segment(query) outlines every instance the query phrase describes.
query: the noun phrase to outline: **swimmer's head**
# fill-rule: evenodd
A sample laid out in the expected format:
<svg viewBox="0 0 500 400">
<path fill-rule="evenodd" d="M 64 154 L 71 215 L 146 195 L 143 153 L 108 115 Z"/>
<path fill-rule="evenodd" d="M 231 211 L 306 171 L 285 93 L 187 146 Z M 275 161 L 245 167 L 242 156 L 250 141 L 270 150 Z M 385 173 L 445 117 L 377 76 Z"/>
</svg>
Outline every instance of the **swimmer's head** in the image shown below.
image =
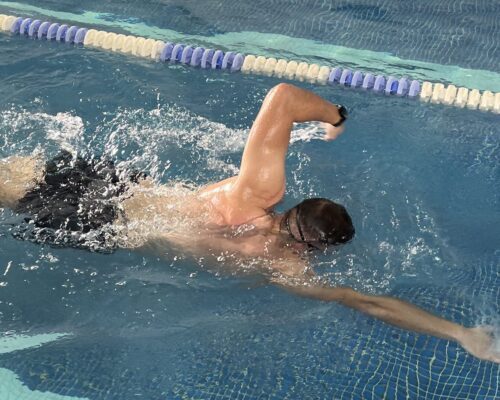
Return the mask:
<svg viewBox="0 0 500 400">
<path fill-rule="evenodd" d="M 297 242 L 306 244 L 310 248 L 317 248 L 322 249 L 330 245 L 344 244 L 353 238 L 355 231 L 351 218 L 343 206 L 327 199 L 320 198 L 306 199 L 294 207 L 285 212 L 280 223 L 280 231 L 287 234 Z"/>
</svg>

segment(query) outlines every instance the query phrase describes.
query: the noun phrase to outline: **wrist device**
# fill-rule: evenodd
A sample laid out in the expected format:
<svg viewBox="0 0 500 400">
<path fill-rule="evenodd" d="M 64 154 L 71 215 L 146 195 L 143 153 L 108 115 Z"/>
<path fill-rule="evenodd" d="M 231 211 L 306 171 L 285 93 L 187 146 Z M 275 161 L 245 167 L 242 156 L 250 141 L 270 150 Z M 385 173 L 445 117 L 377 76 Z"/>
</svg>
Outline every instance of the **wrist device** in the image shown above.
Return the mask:
<svg viewBox="0 0 500 400">
<path fill-rule="evenodd" d="M 332 125 L 335 127 L 337 127 L 341 126 L 348 117 L 348 113 L 347 108 L 342 105 L 338 104 L 336 105 L 340 116 L 340 120 L 336 123 Z"/>
</svg>

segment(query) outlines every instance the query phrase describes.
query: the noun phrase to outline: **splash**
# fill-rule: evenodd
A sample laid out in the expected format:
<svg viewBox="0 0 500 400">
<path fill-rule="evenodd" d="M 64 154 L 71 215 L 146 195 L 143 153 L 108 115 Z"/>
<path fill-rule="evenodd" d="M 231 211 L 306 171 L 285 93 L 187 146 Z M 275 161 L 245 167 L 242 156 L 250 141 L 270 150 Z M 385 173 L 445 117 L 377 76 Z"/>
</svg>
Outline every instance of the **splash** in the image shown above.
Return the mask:
<svg viewBox="0 0 500 400">
<path fill-rule="evenodd" d="M 135 168 L 146 172 L 157 181 L 179 179 L 200 183 L 238 174 L 238 165 L 227 158 L 239 154 L 243 149 L 246 138 L 246 130 L 231 129 L 222 124 L 214 122 L 176 106 L 164 106 L 153 110 L 135 109 L 119 109 L 110 119 L 104 120 L 89 140 L 88 149 L 103 148 L 103 154 L 113 158 L 122 158 L 118 165 L 125 169 Z M 170 173 L 170 168 L 174 173 Z"/>
<path fill-rule="evenodd" d="M 154 185 L 144 189 L 143 197 L 159 197 L 172 199 L 172 207 L 183 202 L 197 187 L 238 174 L 240 160 L 247 136 L 247 129 L 233 129 L 174 105 L 160 105 L 152 110 L 119 108 L 114 112 L 103 113 L 101 121 L 94 127 L 74 113 L 58 113 L 54 115 L 13 107 L 1 113 L 0 135 L 3 144 L 0 148 L 1 156 L 38 153 L 41 159 L 51 159 L 60 153 L 63 149 L 89 160 L 108 159 L 113 161 L 123 182 L 128 180 L 130 174 L 139 171 L 145 172 Z M 133 230 L 136 235 L 131 247 L 138 247 L 144 244 L 144 239 L 150 231 L 174 234 L 175 230 L 189 225 L 188 217 L 171 211 L 168 219 L 156 215 L 153 209 L 148 215 L 148 226 L 136 226 L 140 221 L 130 222 L 125 230 L 121 224 L 112 228 L 107 226 L 82 234 L 68 236 L 67 231 L 39 229 L 34 230 L 33 226 L 21 227 L 15 226 L 9 230 L 15 237 L 64 246 L 70 243 L 78 243 L 77 247 L 97 251 L 109 251 L 124 244 L 121 233 Z M 294 149 L 291 155 L 292 162 L 297 163 L 298 167 L 293 169 L 290 193 L 297 198 L 303 193 L 314 194 L 314 185 L 304 172 L 311 160 L 309 156 Z M 292 135 L 292 148 L 295 143 L 321 138 L 322 133 L 318 126 L 302 124 L 296 126 Z M 110 246 L 99 246 L 103 236 Z"/>
<path fill-rule="evenodd" d="M 248 130 L 244 129 L 232 129 L 221 123 L 214 122 L 180 107 L 166 105 L 151 110 L 139 109 L 119 109 L 112 113 L 105 113 L 101 122 L 93 130 L 80 116 L 67 112 L 54 115 L 41 112 L 31 112 L 23 108 L 13 106 L 7 110 L 0 112 L 0 157 L 37 152 L 43 152 L 46 157 L 55 155 L 61 148 L 76 153 L 81 153 L 90 158 L 104 155 L 118 162 L 119 166 L 126 169 L 140 169 L 156 179 L 177 179 L 167 172 L 175 164 L 177 171 L 192 176 L 186 180 L 200 183 L 204 181 L 217 180 L 237 174 L 239 170 L 239 160 L 245 144 Z M 291 144 L 321 139 L 324 133 L 316 124 L 297 124 L 292 133 Z M 302 162 L 306 160 L 300 153 Z"/>
<path fill-rule="evenodd" d="M 84 124 L 82 118 L 68 113 L 59 113 L 52 115 L 41 112 L 31 112 L 23 108 L 13 106 L 9 109 L 0 112 L 0 157 L 6 157 L 12 155 L 23 155 L 46 152 L 52 152 L 57 151 L 57 148 L 63 148 L 69 150 L 80 147 L 82 144 L 84 129 Z"/>
</svg>

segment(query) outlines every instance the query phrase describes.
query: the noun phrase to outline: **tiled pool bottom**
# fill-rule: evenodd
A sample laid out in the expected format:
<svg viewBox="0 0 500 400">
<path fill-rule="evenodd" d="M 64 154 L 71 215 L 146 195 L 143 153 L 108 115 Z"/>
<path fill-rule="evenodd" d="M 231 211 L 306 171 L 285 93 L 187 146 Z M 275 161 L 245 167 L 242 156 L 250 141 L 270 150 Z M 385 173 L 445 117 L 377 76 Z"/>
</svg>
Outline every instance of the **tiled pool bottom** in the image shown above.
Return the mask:
<svg viewBox="0 0 500 400">
<path fill-rule="evenodd" d="M 60 325 L 58 335 L 35 336 L 36 328 L 27 335 L 35 335 L 33 342 L 43 343 L 39 347 L 10 333 L 8 346 L 0 346 L 0 376 L 16 376 L 25 386 L 21 392 L 20 385 L 1 386 L 0 393 L 13 395 L 13 389 L 25 394 L 12 399 L 41 399 L 39 392 L 89 399 L 293 399 L 297 398 L 370 399 L 436 398 L 457 399 L 494 399 L 498 397 L 499 365 L 482 362 L 469 356 L 457 345 L 446 341 L 402 331 L 373 321 L 353 311 L 345 313 L 340 306 L 306 301 L 258 284 L 244 290 L 238 280 L 225 278 L 214 283 L 201 283 L 207 276 L 199 275 L 185 291 L 178 288 L 179 271 L 166 275 L 159 273 L 162 266 L 122 254 L 130 267 L 99 268 L 100 288 L 89 289 L 93 302 L 80 295 L 78 302 L 66 299 L 66 312 L 55 309 L 54 320 L 78 311 L 73 320 L 87 320 L 80 329 L 68 320 Z M 499 280 L 496 260 L 486 258 L 474 272 L 474 276 L 458 273 L 452 278 L 456 285 L 441 286 L 403 285 L 391 291 L 392 295 L 406 299 L 450 318 L 460 320 L 473 309 L 484 310 L 484 304 L 463 302 L 459 282 L 473 278 L 476 282 L 470 293 L 472 298 L 498 299 Z M 49 273 L 47 264 L 40 262 L 40 274 L 24 273 L 34 280 L 40 276 L 42 286 L 70 281 L 74 291 L 80 291 L 84 280 L 75 280 L 60 267 Z M 145 297 L 163 293 L 170 292 L 163 304 L 155 309 Z M 84 262 L 79 273 L 88 278 L 96 268 L 93 262 Z M 128 283 L 124 288 L 130 295 L 126 301 L 115 284 L 128 275 Z M 130 278 L 135 273 L 143 282 L 133 282 Z M 68 257 L 60 259 L 60 265 L 70 261 Z M 498 310 L 498 303 L 488 305 Z M 49 299 L 60 294 L 42 296 Z M 442 299 L 436 308 L 436 299 Z M 230 296 L 231 306 L 226 305 Z"/>
</svg>

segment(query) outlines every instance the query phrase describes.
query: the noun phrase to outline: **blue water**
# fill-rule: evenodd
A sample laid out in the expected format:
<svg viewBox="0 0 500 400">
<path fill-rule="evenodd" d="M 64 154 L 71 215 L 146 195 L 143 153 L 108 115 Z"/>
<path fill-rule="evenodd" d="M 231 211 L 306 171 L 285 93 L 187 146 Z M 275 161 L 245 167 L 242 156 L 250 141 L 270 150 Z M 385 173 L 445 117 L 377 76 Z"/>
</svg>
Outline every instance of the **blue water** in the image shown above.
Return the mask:
<svg viewBox="0 0 500 400">
<path fill-rule="evenodd" d="M 257 398 L 273 399 L 366 398 L 414 398 L 493 399 L 499 396 L 500 366 L 474 359 L 455 343 L 398 330 L 337 305 L 298 298 L 264 282 L 257 276 L 241 276 L 222 271 L 202 260 L 193 260 L 166 248 L 164 258 L 121 250 L 109 255 L 67 249 L 44 247 L 13 239 L 9 230 L 17 218 L 5 209 L 0 214 L 0 394 L 10 393 L 16 399 L 39 399 L 42 392 L 88 399 Z M 348 105 L 352 116 L 344 135 L 331 144 L 309 138 L 314 130 L 311 126 L 298 126 L 287 162 L 288 187 L 283 209 L 305 197 L 326 196 L 347 205 L 358 231 L 354 242 L 311 260 L 318 273 L 335 285 L 347 285 L 368 293 L 386 294 L 402 298 L 462 324 L 497 323 L 500 309 L 500 251 L 498 246 L 500 211 L 500 140 L 497 115 L 427 104 L 337 88 L 305 86 L 330 100 Z M 0 157 L 40 150 L 49 158 L 64 144 L 91 154 L 109 153 L 118 161 L 131 160 L 131 166 L 146 170 L 161 184 L 178 179 L 201 185 L 236 173 L 247 132 L 268 89 L 278 82 L 274 79 L 169 66 L 114 54 L 0 35 Z M 48 333 L 66 335 L 36 346 L 22 345 L 21 335 L 36 336 Z M 43 6 L 56 10 L 75 9 L 70 3 L 43 1 Z M 109 3 L 80 2 L 78 8 L 102 11 Z M 113 2 L 117 9 L 135 16 L 139 6 Z M 159 5 L 147 4 L 137 16 L 157 14 Z M 196 18 L 191 9 L 185 9 L 186 18 Z M 199 24 L 207 31 L 211 25 L 203 19 Z"/>
<path fill-rule="evenodd" d="M 141 21 L 153 26 L 172 29 L 188 34 L 211 35 L 233 31 L 275 33 L 297 38 L 305 38 L 352 48 L 388 52 L 405 59 L 426 61 L 500 72 L 500 29 L 498 23 L 500 12 L 500 2 L 496 0 L 430 0 L 408 1 L 384 0 L 254 0 L 250 1 L 204 0 L 201 5 L 199 0 L 147 0 L 107 1 L 85 0 L 80 1 L 66 0 L 22 0 L 17 2 L 58 11 L 80 14 L 89 11 L 109 14 L 109 21 L 117 18 L 130 21 Z"/>
</svg>

